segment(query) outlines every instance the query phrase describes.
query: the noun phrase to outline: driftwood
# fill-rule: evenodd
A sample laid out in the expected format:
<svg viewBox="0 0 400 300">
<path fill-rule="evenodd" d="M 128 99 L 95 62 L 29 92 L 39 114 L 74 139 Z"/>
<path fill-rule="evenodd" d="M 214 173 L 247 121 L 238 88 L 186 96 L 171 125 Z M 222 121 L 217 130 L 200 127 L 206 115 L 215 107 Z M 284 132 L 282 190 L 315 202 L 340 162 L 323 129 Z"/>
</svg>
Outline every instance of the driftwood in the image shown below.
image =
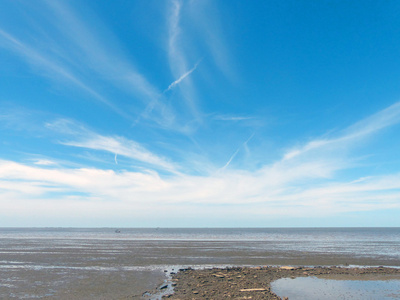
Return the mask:
<svg viewBox="0 0 400 300">
<path fill-rule="evenodd" d="M 240 289 L 240 292 L 245 292 L 260 291 L 266 291 L 266 289 L 264 288 L 252 288 L 248 289 Z"/>
</svg>

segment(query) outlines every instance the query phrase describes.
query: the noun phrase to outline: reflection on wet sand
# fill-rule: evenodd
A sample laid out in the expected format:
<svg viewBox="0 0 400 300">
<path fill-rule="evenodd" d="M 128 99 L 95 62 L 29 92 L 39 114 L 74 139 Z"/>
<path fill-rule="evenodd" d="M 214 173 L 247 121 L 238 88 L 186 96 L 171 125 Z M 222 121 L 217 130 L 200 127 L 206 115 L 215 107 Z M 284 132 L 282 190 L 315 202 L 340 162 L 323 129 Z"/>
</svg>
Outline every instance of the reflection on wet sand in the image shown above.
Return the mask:
<svg viewBox="0 0 400 300">
<path fill-rule="evenodd" d="M 331 279 L 326 279 L 314 277 L 298 277 L 293 279 L 289 278 L 283 278 L 271 283 L 271 287 L 273 292 L 282 297 L 287 297 L 292 300 L 318 300 L 322 298 L 325 299 L 343 299 L 362 300 L 366 299 L 373 300 L 396 299 L 400 299 L 400 274 L 397 279 L 391 278 L 393 279 L 378 280 L 379 276 L 376 277 L 376 280 L 361 280 L 349 279 L 345 280 Z"/>
</svg>

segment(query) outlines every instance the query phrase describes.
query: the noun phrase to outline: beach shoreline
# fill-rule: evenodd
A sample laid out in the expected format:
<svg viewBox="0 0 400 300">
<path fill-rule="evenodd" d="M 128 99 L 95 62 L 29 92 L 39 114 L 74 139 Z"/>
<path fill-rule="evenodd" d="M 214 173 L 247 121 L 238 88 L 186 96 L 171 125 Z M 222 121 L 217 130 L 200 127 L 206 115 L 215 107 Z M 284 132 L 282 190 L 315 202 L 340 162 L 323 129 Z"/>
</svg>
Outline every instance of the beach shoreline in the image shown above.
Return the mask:
<svg viewBox="0 0 400 300">
<path fill-rule="evenodd" d="M 271 283 L 279 279 L 285 278 L 314 277 L 327 279 L 346 280 L 400 280 L 400 268 L 386 267 L 331 266 L 317 266 L 313 267 L 303 266 L 261 266 L 259 267 L 241 267 L 209 268 L 195 269 L 191 268 L 181 269 L 177 272 L 172 272 L 169 282 L 158 288 L 158 291 L 153 291 L 153 296 L 144 298 L 151 299 L 157 299 L 153 297 L 158 293 L 158 297 L 165 299 L 220 299 L 224 298 L 241 299 L 284 299 L 275 294 L 271 289 Z"/>
</svg>

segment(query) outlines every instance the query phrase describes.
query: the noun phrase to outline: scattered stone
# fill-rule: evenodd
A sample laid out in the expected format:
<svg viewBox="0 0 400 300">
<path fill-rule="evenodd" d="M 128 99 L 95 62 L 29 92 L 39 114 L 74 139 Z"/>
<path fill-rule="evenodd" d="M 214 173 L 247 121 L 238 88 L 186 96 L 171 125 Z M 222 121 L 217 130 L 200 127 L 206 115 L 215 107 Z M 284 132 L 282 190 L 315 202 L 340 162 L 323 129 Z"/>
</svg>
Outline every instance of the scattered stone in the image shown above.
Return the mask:
<svg viewBox="0 0 400 300">
<path fill-rule="evenodd" d="M 285 270 L 293 270 L 296 268 L 289 266 L 283 266 L 281 267 L 280 268 L 280 269 Z"/>
<path fill-rule="evenodd" d="M 164 285 L 160 287 L 160 291 L 161 290 L 168 288 L 168 285 Z"/>
</svg>

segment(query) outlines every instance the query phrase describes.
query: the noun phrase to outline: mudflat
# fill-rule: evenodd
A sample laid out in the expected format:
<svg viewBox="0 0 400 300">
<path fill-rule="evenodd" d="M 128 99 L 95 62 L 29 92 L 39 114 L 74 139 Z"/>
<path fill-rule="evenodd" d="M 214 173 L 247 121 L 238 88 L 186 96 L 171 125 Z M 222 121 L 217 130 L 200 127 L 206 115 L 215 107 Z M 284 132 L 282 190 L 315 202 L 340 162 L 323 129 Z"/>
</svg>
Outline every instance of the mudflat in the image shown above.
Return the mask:
<svg viewBox="0 0 400 300">
<path fill-rule="evenodd" d="M 172 284 L 175 293 L 164 295 L 163 298 L 176 299 L 220 299 L 224 298 L 241 299 L 282 299 L 271 290 L 271 282 L 283 278 L 292 278 L 314 276 L 322 278 L 354 280 L 379 280 L 400 279 L 400 269 L 396 268 L 382 267 L 354 268 L 334 266 L 328 267 L 315 267 L 266 266 L 262 267 L 229 267 L 222 269 L 218 268 L 206 269 L 181 269 L 176 274 L 172 274 Z"/>
</svg>

